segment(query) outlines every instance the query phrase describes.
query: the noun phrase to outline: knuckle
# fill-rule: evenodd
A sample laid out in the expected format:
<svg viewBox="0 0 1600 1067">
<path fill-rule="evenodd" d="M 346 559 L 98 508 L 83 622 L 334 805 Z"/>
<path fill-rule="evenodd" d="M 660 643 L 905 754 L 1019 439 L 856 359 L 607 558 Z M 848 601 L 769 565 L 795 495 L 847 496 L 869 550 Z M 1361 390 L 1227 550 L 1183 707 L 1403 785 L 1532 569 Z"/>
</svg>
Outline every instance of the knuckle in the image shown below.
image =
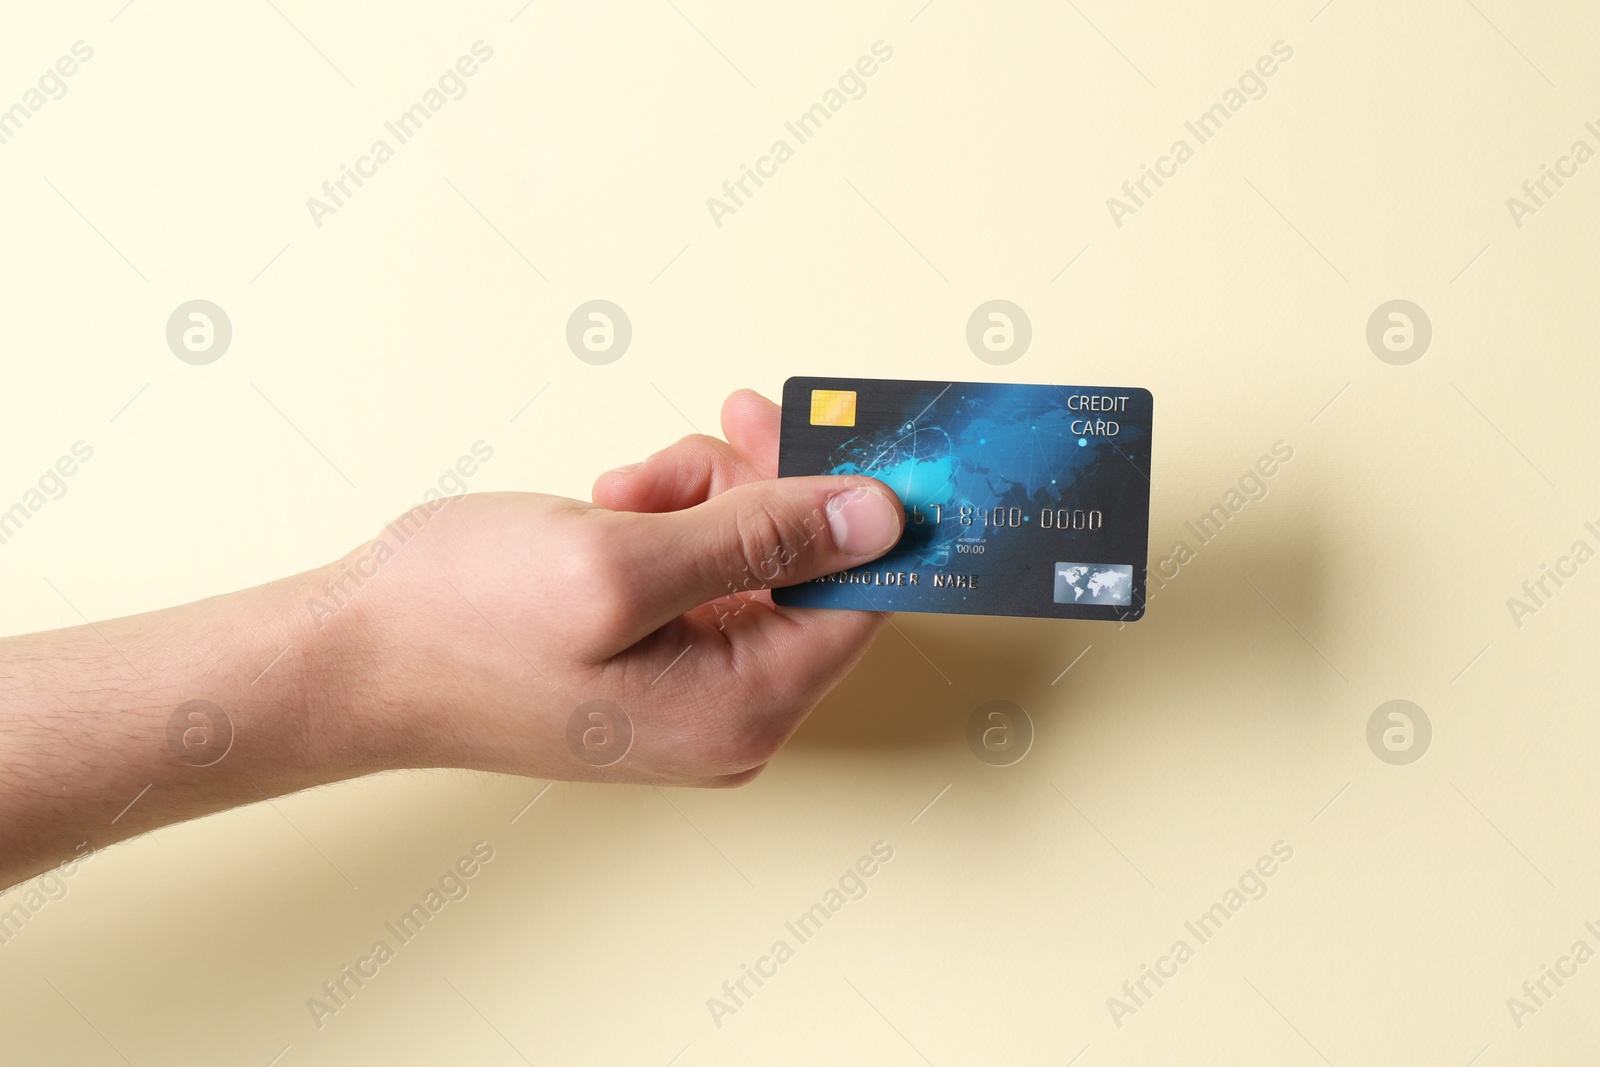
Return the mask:
<svg viewBox="0 0 1600 1067">
<path fill-rule="evenodd" d="M 711 697 L 701 708 L 693 738 L 686 738 L 681 752 L 699 776 L 715 778 L 744 775 L 770 761 L 782 747 L 794 725 L 794 717 L 787 708 L 766 694 L 753 694 L 739 687 L 731 687 Z"/>
<path fill-rule="evenodd" d="M 707 739 L 696 754 L 696 763 L 705 772 L 715 776 L 740 775 L 771 760 L 782 747 L 782 736 L 774 736 L 771 732 L 746 723 L 745 729 L 738 733 L 715 739 Z"/>
<path fill-rule="evenodd" d="M 772 681 L 759 692 L 745 692 L 724 733 L 717 759 L 718 769 L 726 773 L 737 773 L 766 764 L 778 754 L 803 718 L 810 705 L 805 700 L 789 693 L 781 683 Z"/>
<path fill-rule="evenodd" d="M 704 469 L 712 464 L 720 453 L 719 443 L 716 439 L 704 434 L 696 433 L 685 436 L 657 455 L 670 457 L 674 463 L 700 469 Z"/>
<path fill-rule="evenodd" d="M 563 571 L 569 584 L 586 607 L 579 616 L 588 635 L 601 636 L 615 632 L 624 625 L 632 610 L 625 577 L 626 559 L 620 529 L 600 513 L 591 513 L 584 526 L 565 546 Z"/>
<path fill-rule="evenodd" d="M 739 510 L 736 517 L 736 532 L 743 578 L 752 579 L 759 585 L 781 584 L 798 572 L 798 565 L 804 550 L 803 534 L 784 516 L 766 503 L 759 501 Z"/>
<path fill-rule="evenodd" d="M 700 783 L 703 788 L 720 789 L 726 789 L 739 788 L 747 785 L 760 775 L 768 765 L 764 762 L 756 766 L 739 772 L 716 775 Z"/>
<path fill-rule="evenodd" d="M 744 730 L 736 737 L 732 739 L 726 750 L 722 770 L 736 773 L 764 763 L 773 758 L 782 746 L 782 739 L 757 721 L 747 721 Z"/>
</svg>

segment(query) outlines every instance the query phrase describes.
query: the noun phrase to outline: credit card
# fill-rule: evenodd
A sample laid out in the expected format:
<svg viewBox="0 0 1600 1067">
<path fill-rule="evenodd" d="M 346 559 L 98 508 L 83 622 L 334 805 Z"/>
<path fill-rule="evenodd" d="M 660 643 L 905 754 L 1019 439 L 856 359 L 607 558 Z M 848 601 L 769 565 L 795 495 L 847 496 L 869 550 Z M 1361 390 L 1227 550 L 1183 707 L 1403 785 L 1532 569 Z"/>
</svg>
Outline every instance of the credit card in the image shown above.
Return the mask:
<svg viewBox="0 0 1600 1067">
<path fill-rule="evenodd" d="M 793 377 L 784 384 L 779 476 L 860 474 L 879 479 L 898 492 L 906 511 L 905 533 L 890 553 L 869 565 L 773 591 L 774 602 L 783 606 L 1123 621 L 1138 620 L 1145 609 L 1151 480 L 1152 396 L 1146 389 L 843 378 Z"/>
</svg>

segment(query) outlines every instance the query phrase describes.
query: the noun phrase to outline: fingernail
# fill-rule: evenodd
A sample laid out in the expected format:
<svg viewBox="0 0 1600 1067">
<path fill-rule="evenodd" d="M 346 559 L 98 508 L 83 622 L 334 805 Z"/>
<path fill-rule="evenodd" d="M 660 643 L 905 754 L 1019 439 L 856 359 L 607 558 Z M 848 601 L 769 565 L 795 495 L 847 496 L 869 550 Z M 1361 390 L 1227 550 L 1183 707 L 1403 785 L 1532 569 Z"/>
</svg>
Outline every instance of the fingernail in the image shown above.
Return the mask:
<svg viewBox="0 0 1600 1067">
<path fill-rule="evenodd" d="M 628 464 L 614 469 L 608 472 L 612 474 L 626 474 L 638 470 L 644 466 L 644 462 L 635 462 L 637 463 Z"/>
<path fill-rule="evenodd" d="M 853 555 L 876 556 L 888 550 L 897 541 L 901 531 L 900 510 L 881 493 L 870 489 L 858 488 L 836 494 L 826 503 L 826 512 L 833 541 L 840 551 Z"/>
</svg>

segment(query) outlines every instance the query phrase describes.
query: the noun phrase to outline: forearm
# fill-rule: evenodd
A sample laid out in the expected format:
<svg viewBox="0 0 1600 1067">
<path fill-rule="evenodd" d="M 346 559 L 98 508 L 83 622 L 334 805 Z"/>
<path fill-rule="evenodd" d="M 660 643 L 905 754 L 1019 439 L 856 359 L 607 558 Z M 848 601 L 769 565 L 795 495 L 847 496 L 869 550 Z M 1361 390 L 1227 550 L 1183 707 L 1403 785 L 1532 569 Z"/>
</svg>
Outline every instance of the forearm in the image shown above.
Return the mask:
<svg viewBox="0 0 1600 1067">
<path fill-rule="evenodd" d="M 807 581 L 876 560 L 900 539 L 904 509 L 890 488 L 863 476 L 776 479 L 777 406 L 737 393 L 723 419 L 746 449 L 695 436 L 596 486 L 611 507 L 524 492 L 471 495 L 420 505 L 329 568 L 190 605 L 76 628 L 0 640 L 0 888 L 109 844 L 167 824 L 384 768 L 455 767 L 572 780 L 715 786 L 749 782 L 865 650 L 881 621 L 873 612 L 783 611 L 753 589 Z"/>
<path fill-rule="evenodd" d="M 0 640 L 0 887 L 9 886 L 67 859 L 157 827 L 379 768 L 382 757 L 354 742 L 344 698 L 352 679 L 342 628 L 316 626 L 305 609 L 316 574 L 309 574 L 180 607 L 85 626 Z"/>
</svg>

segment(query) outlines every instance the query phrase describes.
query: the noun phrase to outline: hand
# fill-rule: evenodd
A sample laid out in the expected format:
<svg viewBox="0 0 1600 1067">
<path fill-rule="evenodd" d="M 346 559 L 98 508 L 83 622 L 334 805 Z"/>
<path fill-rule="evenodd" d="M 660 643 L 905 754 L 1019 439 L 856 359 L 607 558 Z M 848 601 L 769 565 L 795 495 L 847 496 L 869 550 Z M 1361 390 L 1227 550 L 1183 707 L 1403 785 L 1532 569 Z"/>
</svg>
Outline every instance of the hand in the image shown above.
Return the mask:
<svg viewBox="0 0 1600 1067">
<path fill-rule="evenodd" d="M 114 842 L 172 822 L 378 770 L 449 766 L 553 778 L 705 785 L 736 785 L 756 775 L 829 688 L 864 654 L 882 619 L 874 612 L 777 609 L 762 588 L 798 582 L 871 561 L 898 540 L 904 518 L 899 502 L 885 485 L 863 477 L 775 479 L 779 409 L 752 393 L 737 393 L 722 413 L 727 442 L 692 436 L 636 467 L 601 477 L 592 504 L 521 492 L 452 498 L 417 507 L 334 566 L 181 607 L 0 642 L 0 888 Z"/>
<path fill-rule="evenodd" d="M 487 494 L 448 499 L 433 512 L 414 511 L 405 543 L 400 519 L 383 533 L 394 557 L 360 568 L 375 573 L 351 596 L 342 637 L 354 661 L 370 664 L 349 696 L 353 747 L 369 746 L 370 764 L 462 766 L 542 777 L 729 786 L 753 779 L 823 696 L 864 654 L 883 619 L 876 612 L 778 609 L 765 588 L 799 582 L 871 561 L 896 543 L 904 523 L 900 501 L 885 484 L 861 476 L 776 479 L 779 408 L 752 392 L 739 392 L 725 403 L 722 422 L 728 442 L 692 435 L 641 464 L 601 476 L 594 488 L 595 505 L 535 494 Z M 350 568 L 379 554 L 373 543 L 346 558 Z"/>
</svg>

